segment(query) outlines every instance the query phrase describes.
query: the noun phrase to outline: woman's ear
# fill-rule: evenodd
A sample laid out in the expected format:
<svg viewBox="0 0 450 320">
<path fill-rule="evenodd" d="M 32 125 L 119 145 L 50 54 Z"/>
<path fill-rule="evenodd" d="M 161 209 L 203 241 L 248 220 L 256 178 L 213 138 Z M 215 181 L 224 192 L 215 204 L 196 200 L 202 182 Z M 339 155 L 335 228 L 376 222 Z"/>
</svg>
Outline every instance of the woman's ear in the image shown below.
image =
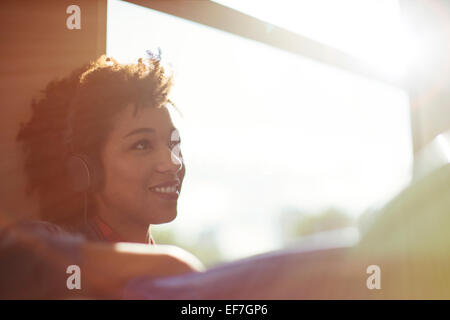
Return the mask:
<svg viewBox="0 0 450 320">
<path fill-rule="evenodd" d="M 79 192 L 84 192 L 88 190 L 91 186 L 91 171 L 87 160 L 84 156 L 76 154 L 72 154 L 67 157 L 66 163 L 66 169 L 68 174 L 69 180 L 69 184 L 72 191 Z"/>
</svg>

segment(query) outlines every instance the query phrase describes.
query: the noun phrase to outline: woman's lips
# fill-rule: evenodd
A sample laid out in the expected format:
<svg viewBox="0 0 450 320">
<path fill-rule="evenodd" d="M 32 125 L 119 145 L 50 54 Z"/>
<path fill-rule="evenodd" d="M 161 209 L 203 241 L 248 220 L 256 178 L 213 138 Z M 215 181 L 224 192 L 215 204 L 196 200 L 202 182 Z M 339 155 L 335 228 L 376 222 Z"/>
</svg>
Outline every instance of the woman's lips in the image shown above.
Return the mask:
<svg viewBox="0 0 450 320">
<path fill-rule="evenodd" d="M 175 182 L 169 182 L 163 183 L 153 187 L 152 187 L 148 189 L 159 197 L 166 200 L 177 200 L 179 195 L 179 185 L 180 185 L 178 181 L 173 181 Z"/>
<path fill-rule="evenodd" d="M 160 192 L 152 190 L 149 190 L 153 193 L 162 199 L 167 200 L 175 201 L 177 200 L 179 195 L 179 191 L 177 190 L 174 192 Z"/>
</svg>

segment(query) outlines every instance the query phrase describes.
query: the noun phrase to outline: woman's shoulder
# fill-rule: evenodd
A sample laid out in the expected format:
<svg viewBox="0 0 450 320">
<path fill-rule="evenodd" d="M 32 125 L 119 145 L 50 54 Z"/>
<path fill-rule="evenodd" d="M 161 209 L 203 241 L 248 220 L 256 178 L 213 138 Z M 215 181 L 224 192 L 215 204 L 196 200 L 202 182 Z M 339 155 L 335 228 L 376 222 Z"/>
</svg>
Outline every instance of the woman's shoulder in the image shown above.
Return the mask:
<svg viewBox="0 0 450 320">
<path fill-rule="evenodd" d="M 31 220 L 29 221 L 23 221 L 16 224 L 16 227 L 21 228 L 27 228 L 35 230 L 40 230 L 52 233 L 58 233 L 65 232 L 63 228 L 56 224 L 50 222 L 39 220 Z"/>
<path fill-rule="evenodd" d="M 8 225 L 7 230 L 17 230 L 28 231 L 34 233 L 57 234 L 63 234 L 67 232 L 64 229 L 56 224 L 45 221 L 37 220 L 30 220 L 26 221 L 21 221 Z"/>
<path fill-rule="evenodd" d="M 40 238 L 55 239 L 64 239 L 68 241 L 75 240 L 79 241 L 81 238 L 85 238 L 81 234 L 72 232 L 69 231 L 57 224 L 45 221 L 39 220 L 26 220 L 24 221 L 20 221 L 9 224 L 5 227 L 0 229 L 0 235 L 5 236 L 9 234 L 19 234 L 24 235 L 35 236 Z"/>
</svg>

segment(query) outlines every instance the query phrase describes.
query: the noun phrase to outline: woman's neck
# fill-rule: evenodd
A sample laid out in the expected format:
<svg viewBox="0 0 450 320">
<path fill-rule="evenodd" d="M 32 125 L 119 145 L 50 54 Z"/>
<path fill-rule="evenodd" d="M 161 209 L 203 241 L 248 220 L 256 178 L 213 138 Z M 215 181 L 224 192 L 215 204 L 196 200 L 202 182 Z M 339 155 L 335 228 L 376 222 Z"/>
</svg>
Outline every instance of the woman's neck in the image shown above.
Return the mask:
<svg viewBox="0 0 450 320">
<path fill-rule="evenodd" d="M 99 218 L 115 233 L 116 233 L 121 240 L 126 242 L 147 243 L 148 241 L 148 234 L 150 231 L 150 226 L 138 223 L 137 223 L 128 218 L 126 214 L 121 214 L 102 205 L 102 202 L 97 202 L 97 206 L 95 211 L 95 215 Z"/>
</svg>

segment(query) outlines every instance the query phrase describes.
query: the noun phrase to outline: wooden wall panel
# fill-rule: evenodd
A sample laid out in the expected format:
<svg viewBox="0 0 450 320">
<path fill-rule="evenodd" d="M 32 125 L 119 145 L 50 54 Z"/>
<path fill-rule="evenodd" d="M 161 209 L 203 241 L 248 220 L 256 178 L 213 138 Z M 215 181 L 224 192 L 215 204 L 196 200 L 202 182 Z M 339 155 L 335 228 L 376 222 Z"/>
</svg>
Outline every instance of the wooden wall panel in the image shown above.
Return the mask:
<svg viewBox="0 0 450 320">
<path fill-rule="evenodd" d="M 25 194 L 25 178 L 23 172 L 23 158 L 20 146 L 15 140 L 20 124 L 30 118 L 30 102 L 50 80 L 67 75 L 72 70 L 105 53 L 106 47 L 106 0 L 55 1 L 51 0 L 38 1 L 24 0 L 16 1 L 0 1 L 0 95 L 1 99 L 0 134 L 0 222 L 10 218 L 19 218 L 33 215 L 36 210 L 36 203 Z M 66 13 L 67 6 L 77 4 L 81 10 L 81 29 L 68 30 L 66 20 L 71 15 Z"/>
</svg>

